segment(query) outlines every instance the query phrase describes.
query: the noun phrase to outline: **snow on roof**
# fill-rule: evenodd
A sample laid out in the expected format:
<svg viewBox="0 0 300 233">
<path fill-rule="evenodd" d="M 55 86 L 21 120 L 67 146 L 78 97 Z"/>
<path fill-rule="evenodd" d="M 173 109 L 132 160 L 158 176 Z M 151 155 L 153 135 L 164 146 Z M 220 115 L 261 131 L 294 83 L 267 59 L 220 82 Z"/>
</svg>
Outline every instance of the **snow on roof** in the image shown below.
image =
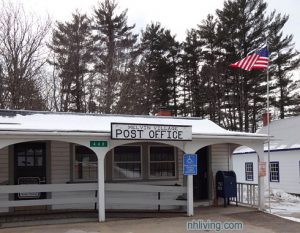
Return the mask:
<svg viewBox="0 0 300 233">
<path fill-rule="evenodd" d="M 52 132 L 101 133 L 110 133 L 111 129 L 111 123 L 145 124 L 168 125 L 181 125 L 192 126 L 192 131 L 193 135 L 206 135 L 229 136 L 241 136 L 248 137 L 265 138 L 267 135 L 254 134 L 228 131 L 222 128 L 211 121 L 206 119 L 186 117 L 185 118 L 175 117 L 140 116 L 118 115 L 81 114 L 79 113 L 63 113 L 45 112 L 23 111 L 18 111 L 0 110 L 0 134 L 9 131 L 36 132 Z"/>
<path fill-rule="evenodd" d="M 270 124 L 270 134 L 271 138 L 270 145 L 270 150 L 273 151 L 292 150 L 300 149 L 300 116 L 296 116 L 288 118 L 272 121 Z M 242 146 L 237 148 L 234 152 L 234 154 L 254 153 L 254 150 L 244 146 Z M 267 125 L 258 130 L 257 133 L 262 134 L 267 134 Z M 266 143 L 264 147 L 265 152 L 269 149 Z"/>
</svg>

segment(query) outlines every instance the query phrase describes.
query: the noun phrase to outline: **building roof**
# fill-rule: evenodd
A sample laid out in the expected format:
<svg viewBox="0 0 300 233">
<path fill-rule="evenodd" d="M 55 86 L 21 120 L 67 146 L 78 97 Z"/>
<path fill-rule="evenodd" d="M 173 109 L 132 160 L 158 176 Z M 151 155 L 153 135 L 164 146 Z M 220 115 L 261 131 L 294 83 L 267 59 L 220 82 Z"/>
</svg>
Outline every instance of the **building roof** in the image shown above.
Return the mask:
<svg viewBox="0 0 300 233">
<path fill-rule="evenodd" d="M 14 133 L 21 132 L 30 134 L 34 132 L 36 133 L 41 132 L 45 133 L 50 132 L 65 132 L 76 135 L 86 133 L 90 134 L 103 133 L 110 134 L 111 130 L 111 123 L 147 124 L 166 125 L 177 125 L 192 126 L 192 131 L 193 137 L 209 136 L 220 137 L 233 137 L 265 139 L 267 135 L 236 132 L 226 130 L 209 120 L 205 119 L 186 117 L 182 118 L 178 117 L 141 116 L 127 115 L 108 115 L 92 114 L 70 113 L 42 112 L 34 111 L 0 110 L 0 134 Z"/>
<path fill-rule="evenodd" d="M 271 137 L 270 144 L 270 151 L 279 151 L 296 150 L 300 150 L 300 116 L 297 116 L 288 118 L 272 121 L 269 128 L 270 128 L 269 132 Z M 235 150 L 234 154 L 240 154 L 255 153 L 255 151 L 250 148 L 244 146 L 240 146 Z M 266 126 L 258 130 L 257 133 L 262 134 L 267 134 L 268 127 Z M 265 142 L 264 149 L 266 152 L 269 146 Z"/>
</svg>

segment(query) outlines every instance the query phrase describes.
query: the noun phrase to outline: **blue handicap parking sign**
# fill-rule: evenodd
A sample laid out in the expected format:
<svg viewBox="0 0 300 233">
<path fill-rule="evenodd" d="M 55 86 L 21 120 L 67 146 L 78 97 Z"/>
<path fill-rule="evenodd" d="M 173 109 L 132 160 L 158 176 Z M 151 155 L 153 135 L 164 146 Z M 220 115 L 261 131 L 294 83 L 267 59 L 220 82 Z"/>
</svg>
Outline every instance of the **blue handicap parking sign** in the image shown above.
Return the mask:
<svg viewBox="0 0 300 233">
<path fill-rule="evenodd" d="M 183 171 L 184 175 L 197 175 L 197 154 L 184 154 L 183 159 Z"/>
</svg>

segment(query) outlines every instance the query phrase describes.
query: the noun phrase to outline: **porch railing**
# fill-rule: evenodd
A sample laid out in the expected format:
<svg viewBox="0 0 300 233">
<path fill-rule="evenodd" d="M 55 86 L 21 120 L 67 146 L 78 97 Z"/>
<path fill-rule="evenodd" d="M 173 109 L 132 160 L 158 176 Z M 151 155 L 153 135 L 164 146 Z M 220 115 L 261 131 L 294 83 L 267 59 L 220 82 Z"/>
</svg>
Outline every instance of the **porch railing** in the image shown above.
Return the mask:
<svg viewBox="0 0 300 233">
<path fill-rule="evenodd" d="M 125 197 L 121 195 L 118 197 L 110 197 L 110 195 L 106 195 L 106 203 L 110 204 L 129 205 L 138 205 L 157 206 L 158 210 L 160 210 L 160 206 L 186 206 L 188 201 L 184 198 L 186 194 L 186 187 L 180 186 L 163 186 L 155 185 L 133 184 L 120 184 L 108 183 L 104 185 L 107 192 L 129 192 L 133 194 L 129 197 Z M 137 193 L 141 194 L 146 193 L 152 193 L 153 195 L 149 198 L 141 197 L 143 196 L 137 197 L 133 195 Z"/>
<path fill-rule="evenodd" d="M 121 183 L 105 183 L 105 196 L 106 204 L 133 205 L 154 206 L 160 208 L 160 206 L 186 206 L 188 201 L 180 198 L 186 194 L 186 187 L 176 186 L 165 186 Z M 46 193 L 65 193 L 65 195 L 53 196 L 51 198 L 41 199 L 15 200 L 4 200 L 1 197 L 0 204 L 0 208 L 46 205 L 85 204 L 91 203 L 95 205 L 98 201 L 96 195 L 89 195 L 77 197 L 73 192 L 81 192 L 90 191 L 95 194 L 97 193 L 98 187 L 98 183 L 80 183 L 76 184 L 48 184 L 38 185 L 34 184 L 28 185 L 0 185 L 0 194 L 6 194 L 31 193 L 37 192 Z M 152 198 L 144 198 L 135 196 L 136 193 L 152 193 Z M 164 194 L 174 194 L 174 199 L 164 198 Z M 111 192 L 118 193 L 114 196 L 108 194 Z M 121 195 L 124 193 L 130 193 L 126 196 Z M 71 191 L 70 195 L 67 194 Z"/>
<path fill-rule="evenodd" d="M 0 194 L 6 194 L 25 193 L 44 192 L 42 193 L 49 192 L 63 192 L 86 191 L 95 191 L 99 188 L 96 183 L 81 183 L 79 184 L 50 184 L 34 185 L 36 184 L 28 185 L 11 185 L 1 186 L 0 190 Z M 66 198 L 52 198 L 40 199 L 18 200 L 9 200 L 0 202 L 0 207 L 18 207 L 29 206 L 48 205 L 71 204 L 82 204 L 93 203 L 97 202 L 97 197 L 71 197 L 65 194 Z"/>
<path fill-rule="evenodd" d="M 250 206 L 255 207 L 253 206 L 258 206 L 258 184 L 242 183 L 237 183 L 237 202 L 241 204 Z"/>
</svg>

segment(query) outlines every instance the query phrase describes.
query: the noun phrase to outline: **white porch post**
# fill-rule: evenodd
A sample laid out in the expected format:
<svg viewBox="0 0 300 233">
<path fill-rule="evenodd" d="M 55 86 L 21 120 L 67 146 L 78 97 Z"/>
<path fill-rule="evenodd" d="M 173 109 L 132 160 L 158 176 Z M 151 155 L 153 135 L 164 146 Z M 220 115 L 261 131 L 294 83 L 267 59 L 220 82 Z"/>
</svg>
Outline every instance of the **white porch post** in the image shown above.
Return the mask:
<svg viewBox="0 0 300 233">
<path fill-rule="evenodd" d="M 104 172 L 104 158 L 103 154 L 102 156 L 98 154 L 98 218 L 99 222 L 101 222 L 105 221 L 105 189 Z"/>
<path fill-rule="evenodd" d="M 265 190 L 265 183 L 264 185 L 265 176 L 259 176 L 259 174 L 258 175 L 258 207 L 261 211 L 265 210 L 265 198 L 264 194 Z M 264 162 L 264 155 L 263 151 L 257 151 L 258 159 L 258 165 L 259 167 L 259 162 Z M 259 169 L 258 168 L 258 173 L 259 173 Z"/>
<path fill-rule="evenodd" d="M 194 214 L 193 197 L 193 175 L 188 175 L 187 178 L 187 215 L 189 216 L 193 216 Z"/>
</svg>

